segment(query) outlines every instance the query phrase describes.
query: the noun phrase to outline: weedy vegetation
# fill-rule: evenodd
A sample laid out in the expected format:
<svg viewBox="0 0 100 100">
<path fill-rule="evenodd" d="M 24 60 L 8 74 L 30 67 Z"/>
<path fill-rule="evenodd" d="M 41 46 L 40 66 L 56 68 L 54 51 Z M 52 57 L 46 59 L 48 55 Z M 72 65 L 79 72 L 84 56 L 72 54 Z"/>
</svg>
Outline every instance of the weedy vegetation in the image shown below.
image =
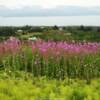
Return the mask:
<svg viewBox="0 0 100 100">
<path fill-rule="evenodd" d="M 22 41 L 14 37 L 11 37 L 11 38 L 4 41 L 0 42 L 0 91 L 0 100 L 100 100 L 100 47 L 100 42 L 79 42 L 71 41 L 73 42 L 59 41 L 52 41 L 54 40 L 45 41 L 41 39 L 38 39 L 34 41 Z"/>
</svg>

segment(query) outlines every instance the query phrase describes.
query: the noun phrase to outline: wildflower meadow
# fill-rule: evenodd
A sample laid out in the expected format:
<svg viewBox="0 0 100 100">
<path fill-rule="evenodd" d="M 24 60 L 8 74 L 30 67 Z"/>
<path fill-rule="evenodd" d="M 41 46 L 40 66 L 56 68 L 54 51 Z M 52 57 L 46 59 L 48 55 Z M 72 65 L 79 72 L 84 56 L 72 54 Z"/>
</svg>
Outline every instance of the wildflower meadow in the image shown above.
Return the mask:
<svg viewBox="0 0 100 100">
<path fill-rule="evenodd" d="M 1 100 L 6 99 L 3 100 L 100 100 L 100 84 L 99 86 L 100 78 L 100 42 L 79 42 L 71 41 L 73 42 L 59 41 L 55 41 L 51 40 L 47 41 L 40 39 L 38 39 L 34 41 L 26 40 L 28 41 L 23 41 L 18 39 L 14 37 L 11 37 L 11 38 L 4 41 L 0 42 L 0 78 L 1 76 L 0 83 L 0 96 Z"/>
</svg>

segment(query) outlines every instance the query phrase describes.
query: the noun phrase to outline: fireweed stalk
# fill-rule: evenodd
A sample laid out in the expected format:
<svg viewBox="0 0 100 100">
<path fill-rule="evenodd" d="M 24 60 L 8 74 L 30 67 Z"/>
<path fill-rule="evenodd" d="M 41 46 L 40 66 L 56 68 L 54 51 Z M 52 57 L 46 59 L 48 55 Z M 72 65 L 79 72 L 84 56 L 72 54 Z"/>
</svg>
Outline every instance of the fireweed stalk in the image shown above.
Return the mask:
<svg viewBox="0 0 100 100">
<path fill-rule="evenodd" d="M 50 41 L 46 42 L 42 40 L 38 40 L 34 42 L 30 41 L 28 41 L 25 43 L 15 38 L 12 38 L 8 40 L 1 43 L 0 44 L 0 57 L 1 55 L 0 61 L 0 65 L 2 65 L 2 68 L 6 70 L 7 69 L 13 71 L 23 71 L 32 73 L 34 77 L 41 76 L 45 76 L 49 78 L 54 78 L 63 79 L 67 77 L 70 78 L 79 78 L 89 80 L 92 78 L 95 78 L 100 77 L 100 43 L 95 43 L 97 42 L 92 43 L 88 42 L 89 43 L 69 43 L 65 41 L 56 42 L 52 41 Z"/>
</svg>

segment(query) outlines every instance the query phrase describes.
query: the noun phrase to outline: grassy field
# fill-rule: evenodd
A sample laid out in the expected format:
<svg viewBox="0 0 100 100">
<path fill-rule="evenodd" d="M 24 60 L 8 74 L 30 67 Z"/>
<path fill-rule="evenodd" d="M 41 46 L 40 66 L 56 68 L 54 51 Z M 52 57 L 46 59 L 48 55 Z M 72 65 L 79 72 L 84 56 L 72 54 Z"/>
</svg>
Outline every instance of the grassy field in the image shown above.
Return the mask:
<svg viewBox="0 0 100 100">
<path fill-rule="evenodd" d="M 100 42 L 90 42 L 82 41 L 84 42 L 67 41 L 63 41 L 45 40 L 38 38 L 37 40 L 33 41 L 24 41 L 14 37 L 11 37 L 11 38 L 4 41 L 0 42 L 0 100 L 100 100 L 100 47 Z M 23 37 L 23 36 L 20 38 L 27 38 L 27 36 Z"/>
</svg>

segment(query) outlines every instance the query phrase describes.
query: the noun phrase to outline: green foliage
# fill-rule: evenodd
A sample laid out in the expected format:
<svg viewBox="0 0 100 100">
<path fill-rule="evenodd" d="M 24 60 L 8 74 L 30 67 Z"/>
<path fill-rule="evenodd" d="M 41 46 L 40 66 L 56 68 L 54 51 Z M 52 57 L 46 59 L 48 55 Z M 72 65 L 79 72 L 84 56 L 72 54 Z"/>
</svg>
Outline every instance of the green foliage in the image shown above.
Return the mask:
<svg viewBox="0 0 100 100">
<path fill-rule="evenodd" d="M 61 40 L 65 41 L 64 40 L 70 41 L 72 40 L 81 41 L 85 40 L 90 41 L 100 41 L 100 27 L 84 26 L 69 26 L 71 27 L 67 26 L 63 27 L 53 26 L 55 27 L 47 26 L 49 27 L 45 26 L 46 27 L 41 26 L 37 27 L 38 26 L 26 26 L 28 25 L 21 27 L 0 27 L 0 40 L 2 40 L 2 37 L 7 36 L 17 36 L 22 39 L 26 39 L 32 36 L 34 36 L 47 40 L 54 40 L 56 41 Z M 18 30 L 22 30 L 23 31 L 22 34 L 17 33 Z M 71 35 L 67 35 L 67 33 L 71 33 Z M 41 34 L 35 34 L 39 32 L 39 33 L 43 33 Z M 59 29 L 62 28 L 62 30 Z"/>
<path fill-rule="evenodd" d="M 87 79 L 85 80 L 89 81 L 93 78 L 95 78 L 100 77 L 100 53 L 88 54 L 68 55 L 63 55 L 60 57 L 54 58 L 56 57 L 52 57 L 52 55 L 48 55 L 50 56 L 46 59 L 41 55 L 40 56 L 39 52 L 33 54 L 31 48 L 26 46 L 23 46 L 21 51 L 20 52 L 15 54 L 16 55 L 7 55 L 1 58 L 0 66 L 1 65 L 2 65 L 1 68 L 5 70 L 16 71 L 23 71 L 32 73 L 35 77 L 41 76 L 45 76 L 49 78 L 51 78 L 64 79 L 65 77 L 74 78 Z"/>
<path fill-rule="evenodd" d="M 0 83 L 0 100 L 99 100 L 100 98 L 100 83 L 99 85 L 100 80 L 98 79 L 92 80 L 90 84 L 88 86 L 84 80 L 74 79 L 76 80 L 70 79 L 71 80 L 66 79 L 62 81 L 53 79 L 51 80 L 46 79 L 48 78 L 42 77 L 40 78 L 34 78 L 26 80 L 22 78 L 23 79 L 11 79 L 13 78 L 2 80 L 1 78 Z"/>
</svg>

